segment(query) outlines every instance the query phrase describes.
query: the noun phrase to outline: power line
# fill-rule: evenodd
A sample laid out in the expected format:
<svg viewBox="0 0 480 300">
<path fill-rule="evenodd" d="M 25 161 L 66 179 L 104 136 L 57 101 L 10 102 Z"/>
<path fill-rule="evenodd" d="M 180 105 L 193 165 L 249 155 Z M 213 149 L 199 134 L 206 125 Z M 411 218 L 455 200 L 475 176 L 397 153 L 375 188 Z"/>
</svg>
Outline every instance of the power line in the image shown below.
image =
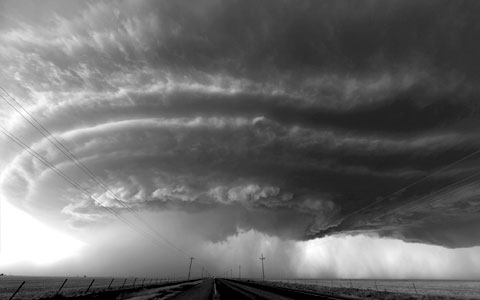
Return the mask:
<svg viewBox="0 0 480 300">
<path fill-rule="evenodd" d="M 390 198 L 396 194 L 404 191 L 428 179 L 429 178 L 434 176 L 472 157 L 480 153 L 480 149 L 479 149 L 449 164 L 434 172 L 428 174 L 419 179 L 414 182 L 409 184 L 378 200 L 370 204 L 350 213 L 343 217 L 343 220 L 345 220 L 353 215 L 357 214 L 382 202 Z"/>
<path fill-rule="evenodd" d="M 86 174 L 107 191 L 111 193 L 115 199 L 124 207 L 134 214 L 134 216 L 156 235 L 148 237 L 155 240 L 155 236 L 176 250 L 188 256 L 188 253 L 174 244 L 158 232 L 149 224 L 140 217 L 137 212 L 132 209 L 116 196 L 114 192 L 96 176 L 88 167 L 75 157 L 73 153 L 64 145 L 47 129 L 38 121 L 16 100 L 7 92 L 4 88 L 0 87 L 1 90 L 16 104 L 20 107 L 20 109 L 11 103 L 7 98 L 0 94 L 7 104 L 11 107 L 27 121 L 32 126 L 39 132 L 52 144 Z M 2 131 L 12 140 L 42 162 L 56 173 L 85 194 L 97 203 L 101 203 L 96 199 L 86 190 L 51 164 L 12 133 L 7 134 L 8 130 L 2 126 Z M 120 218 L 120 214 L 102 204 L 100 206 L 109 210 L 113 211 L 116 216 Z M 130 222 L 130 224 L 138 227 L 135 223 Z"/>
<path fill-rule="evenodd" d="M 142 235 L 159 246 L 166 244 L 179 252 L 183 253 L 188 258 L 190 254 L 172 242 L 161 234 L 146 221 L 133 209 L 122 200 L 99 178 L 83 163 L 75 157 L 75 155 L 32 115 L 14 98 L 3 88 L 0 85 L 0 88 L 11 100 L 20 107 L 18 108 L 2 95 L 0 95 L 7 103 L 11 107 L 19 114 L 33 127 L 70 160 L 95 182 L 105 189 L 106 192 L 111 194 L 115 200 L 121 204 L 125 208 L 143 225 L 152 232 L 148 232 L 144 230 L 132 220 L 128 220 L 111 208 L 105 206 L 97 199 L 87 191 L 88 195 L 87 196 L 100 206 L 112 213 L 123 222 Z M 49 162 L 44 159 L 42 160 L 40 155 L 37 152 L 34 156 L 36 157 L 44 163 Z M 75 186 L 76 183 L 71 179 L 69 183 Z M 24 146 L 28 147 L 31 153 L 32 149 L 22 142 Z M 159 243 L 156 239 L 160 239 L 163 243 Z M 17 138 L 17 142 L 22 140 Z M 64 177 L 56 172 L 59 176 Z M 55 169 L 57 168 L 50 164 Z M 78 184 L 77 184 L 80 188 L 82 187 Z M 70 180 L 63 178 L 68 181 Z"/>
<path fill-rule="evenodd" d="M 41 134 L 53 145 L 95 182 L 103 188 L 106 192 L 111 194 L 115 200 L 135 216 L 135 217 L 164 242 L 168 244 L 172 247 L 188 256 L 188 253 L 174 244 L 161 234 L 147 222 L 142 219 L 140 215 L 122 200 L 99 178 L 82 162 L 61 142 L 31 114 L 12 96 L 2 87 L 0 85 L 0 88 L 19 108 L 14 105 L 6 98 L 0 94 L 7 104 L 11 107 L 27 121 L 32 126 Z"/>
<path fill-rule="evenodd" d="M 265 277 L 264 266 L 264 260 L 267 258 L 263 256 L 263 253 L 262 253 L 260 258 L 259 259 L 261 260 L 262 268 L 262 275 L 263 281 L 265 281 Z"/>
<path fill-rule="evenodd" d="M 186 280 L 190 280 L 191 271 L 192 263 L 195 258 L 194 257 L 190 257 L 190 262 L 189 266 L 188 279 Z"/>
<path fill-rule="evenodd" d="M 0 89 L 6 94 L 9 99 L 7 99 L 4 95 L 0 94 L 0 97 L 4 99 L 7 104 L 11 107 L 54 146 L 77 166 L 85 174 L 101 187 L 108 193 L 119 203 L 133 215 L 139 223 L 150 230 L 148 233 L 140 228 L 133 220 L 129 221 L 130 225 L 135 227 L 137 231 L 141 231 L 142 235 L 148 234 L 148 238 L 160 245 L 155 239 L 160 239 L 163 243 L 168 245 L 172 248 L 182 253 L 187 257 L 191 256 L 189 253 L 176 245 L 156 230 L 151 224 L 146 221 L 133 209 L 124 201 L 119 198 L 116 194 L 102 179 L 97 176 L 80 160 L 58 139 L 44 126 L 27 110 L 23 107 L 21 103 L 8 93 L 4 88 L 0 86 Z M 125 224 L 128 220 L 122 217 L 121 215 L 112 209 L 101 204 L 100 206 L 114 213 L 119 219 L 123 218 Z M 101 202 L 93 197 L 92 195 L 88 195 L 89 198 L 100 204 Z M 22 142 L 25 146 L 29 146 Z M 37 156 L 41 157 L 37 152 Z M 51 166 L 56 169 L 54 165 Z M 59 176 L 63 177 L 60 173 Z"/>
<path fill-rule="evenodd" d="M 103 203 L 92 195 L 91 196 L 90 192 L 83 187 L 72 179 L 62 171 L 52 164 L 37 152 L 27 145 L 16 136 L 0 124 L 0 131 L 5 134 L 8 138 L 21 147 L 38 160 L 71 185 L 77 189 L 83 194 L 92 200 L 101 207 L 105 209 L 131 228 L 141 234 L 145 237 L 150 241 L 157 242 L 149 233 L 144 231 L 134 223 L 125 218 L 113 209 L 107 206 L 103 205 Z M 164 245 L 158 243 L 156 245 Z"/>
<path fill-rule="evenodd" d="M 450 194 L 463 190 L 465 190 L 478 184 L 478 182 L 473 182 L 466 185 L 462 186 L 458 189 L 454 190 L 452 188 L 459 184 L 469 180 L 475 177 L 480 175 L 480 171 L 470 175 L 462 179 L 456 181 L 439 190 L 427 195 L 404 204 L 404 205 L 397 207 L 378 216 L 375 218 L 381 218 L 387 215 L 403 209 L 409 209 L 407 210 L 417 209 L 437 201 L 439 200 L 439 197 L 433 198 L 436 195 L 444 193 L 440 197 L 444 198 Z M 430 198 L 432 198 L 424 203 L 420 201 L 424 200 Z"/>
</svg>

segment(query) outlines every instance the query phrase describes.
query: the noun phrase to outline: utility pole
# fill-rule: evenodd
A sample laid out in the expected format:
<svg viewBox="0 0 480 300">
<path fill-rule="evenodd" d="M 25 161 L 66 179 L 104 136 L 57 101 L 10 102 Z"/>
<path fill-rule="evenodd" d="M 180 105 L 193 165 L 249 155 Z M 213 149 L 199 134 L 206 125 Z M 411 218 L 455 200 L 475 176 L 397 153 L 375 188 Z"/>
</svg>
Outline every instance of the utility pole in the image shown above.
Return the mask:
<svg viewBox="0 0 480 300">
<path fill-rule="evenodd" d="M 191 257 L 190 260 L 190 264 L 189 268 L 188 279 L 186 280 L 190 280 L 191 268 L 193 259 L 195 258 L 193 257 Z"/>
<path fill-rule="evenodd" d="M 239 271 L 238 272 L 239 275 L 238 276 L 239 280 L 241 277 L 241 265 L 238 266 L 239 270 L 238 268 Z"/>
<path fill-rule="evenodd" d="M 264 260 L 266 259 L 263 255 L 263 253 L 262 253 L 260 258 L 259 259 L 261 260 L 262 264 L 262 269 L 263 281 L 265 281 L 264 265 Z"/>
</svg>

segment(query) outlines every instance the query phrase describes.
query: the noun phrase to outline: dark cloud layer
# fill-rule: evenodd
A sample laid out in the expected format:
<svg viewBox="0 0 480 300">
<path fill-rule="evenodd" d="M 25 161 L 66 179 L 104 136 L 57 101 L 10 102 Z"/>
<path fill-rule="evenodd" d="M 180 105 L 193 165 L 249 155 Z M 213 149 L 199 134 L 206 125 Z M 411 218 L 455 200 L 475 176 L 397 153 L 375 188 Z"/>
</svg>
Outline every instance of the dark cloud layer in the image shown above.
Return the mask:
<svg viewBox="0 0 480 300">
<path fill-rule="evenodd" d="M 229 218 L 212 219 L 223 226 L 202 225 L 210 240 L 222 240 L 241 230 L 253 229 L 283 238 L 306 239 L 337 233 L 377 232 L 381 235 L 453 247 L 480 245 L 478 231 L 478 155 L 436 174 L 438 170 L 479 149 L 479 115 L 478 92 L 480 40 L 479 2 L 469 1 L 204 1 L 156 1 L 97 3 L 34 3 L 32 12 L 16 2 L 3 2 L 0 30 L 0 61 L 4 67 L 0 74 L 5 88 L 28 106 L 29 110 L 120 196 L 137 209 L 178 210 L 190 212 L 212 211 Z M 80 225 L 90 224 L 104 217 L 96 204 L 64 186 L 54 175 L 25 153 L 3 148 L 2 192 L 30 209 L 64 216 Z M 3 105 L 2 121 L 55 164 L 88 187 L 106 205 L 122 210 L 110 195 L 91 182 L 20 119 L 12 118 Z M 429 178 L 396 194 L 391 194 L 433 173 Z"/>
</svg>

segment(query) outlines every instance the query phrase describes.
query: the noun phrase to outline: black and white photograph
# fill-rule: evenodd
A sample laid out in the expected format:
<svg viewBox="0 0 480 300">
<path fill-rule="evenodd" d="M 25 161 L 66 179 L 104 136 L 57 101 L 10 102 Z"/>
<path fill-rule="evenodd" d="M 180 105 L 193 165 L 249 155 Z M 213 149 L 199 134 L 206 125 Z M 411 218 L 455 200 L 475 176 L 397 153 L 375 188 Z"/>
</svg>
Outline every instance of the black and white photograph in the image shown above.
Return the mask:
<svg viewBox="0 0 480 300">
<path fill-rule="evenodd" d="M 0 300 L 109 299 L 152 300 L 227 299 L 432 300 L 480 299 L 480 0 L 0 0 Z"/>
</svg>

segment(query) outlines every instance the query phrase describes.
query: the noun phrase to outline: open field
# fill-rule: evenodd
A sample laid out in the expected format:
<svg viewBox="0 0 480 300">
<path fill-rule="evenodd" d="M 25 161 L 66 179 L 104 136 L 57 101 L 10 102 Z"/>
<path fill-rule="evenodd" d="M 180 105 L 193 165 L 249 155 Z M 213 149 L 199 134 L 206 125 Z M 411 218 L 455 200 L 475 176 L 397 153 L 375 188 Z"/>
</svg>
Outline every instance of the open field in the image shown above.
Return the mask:
<svg viewBox="0 0 480 300">
<path fill-rule="evenodd" d="M 2 276 L 0 279 L 0 300 L 8 300 L 11 296 L 24 281 L 25 283 L 16 295 L 14 299 L 35 299 L 52 296 L 56 294 L 64 282 L 65 283 L 61 290 L 61 295 L 71 296 L 84 294 L 88 288 L 88 292 L 97 292 L 109 289 L 114 289 L 129 288 L 145 286 L 175 281 L 174 279 L 152 278 L 111 278 L 99 277 L 95 278 L 89 277 L 41 277 L 19 276 Z"/>
<path fill-rule="evenodd" d="M 431 299 L 480 299 L 480 281 L 448 280 L 344 280 L 299 279 L 298 279 L 267 280 L 271 284 L 299 289 L 313 290 L 334 295 L 345 295 L 356 296 L 364 298 L 395 299 L 402 299 L 417 298 L 422 299 L 426 298 Z"/>
</svg>

